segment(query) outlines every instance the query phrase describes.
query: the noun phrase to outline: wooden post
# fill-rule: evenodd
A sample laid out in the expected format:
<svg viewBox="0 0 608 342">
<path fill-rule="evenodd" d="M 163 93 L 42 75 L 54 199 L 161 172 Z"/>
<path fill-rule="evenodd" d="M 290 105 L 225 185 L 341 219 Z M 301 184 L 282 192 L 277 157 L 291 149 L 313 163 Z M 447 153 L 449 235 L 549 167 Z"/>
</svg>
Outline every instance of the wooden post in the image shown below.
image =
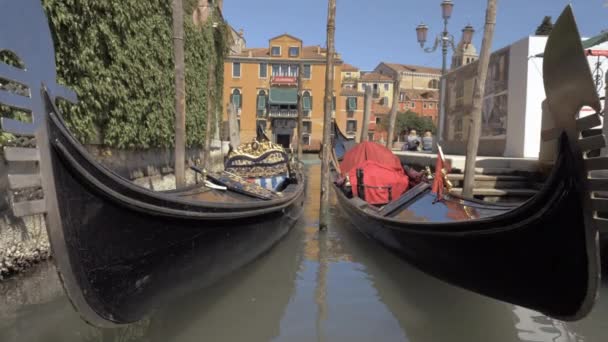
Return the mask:
<svg viewBox="0 0 608 342">
<path fill-rule="evenodd" d="M 303 91 L 303 64 L 300 64 L 298 70 L 298 110 L 297 133 L 297 156 L 298 160 L 302 160 L 303 156 L 303 148 L 302 144 L 303 134 L 303 97 L 302 99 Z"/>
<path fill-rule="evenodd" d="M 608 70 L 605 75 L 605 96 L 606 96 L 603 104 L 604 106 L 604 113 L 605 113 L 607 112 L 608 106 L 607 107 L 608 101 Z M 605 137 L 608 137 L 608 120 L 606 113 L 602 117 L 603 122 L 602 127 L 602 135 L 603 133 Z M 603 148 L 601 154 L 603 156 L 608 156 L 608 146 L 607 148 Z"/>
<path fill-rule="evenodd" d="M 208 68 L 207 98 L 207 106 L 206 129 L 204 149 L 203 152 L 204 156 L 203 167 L 207 170 L 211 170 L 211 149 L 213 130 L 215 111 L 215 95 L 213 90 L 215 83 L 215 76 L 213 63 L 213 59 L 211 59 Z"/>
<path fill-rule="evenodd" d="M 394 133 L 397 115 L 399 101 L 400 83 L 399 74 L 394 82 L 393 97 L 392 106 L 390 114 L 389 122 L 388 135 L 386 146 L 387 148 L 392 149 L 392 146 L 394 137 Z"/>
<path fill-rule="evenodd" d="M 233 148 L 237 148 L 240 144 L 240 134 L 238 124 L 237 113 L 237 109 L 235 103 L 230 103 L 228 113 L 228 122 L 229 130 L 230 144 Z"/>
<path fill-rule="evenodd" d="M 475 83 L 471 121 L 467 146 L 463 192 L 463 197 L 472 197 L 475 180 L 475 166 L 481 132 L 481 126 L 483 99 L 492 43 L 496 21 L 496 12 L 497 0 L 487 0 L 486 20 L 480 57 L 478 63 L 478 77 Z"/>
<path fill-rule="evenodd" d="M 172 7 L 173 31 L 173 44 L 175 72 L 175 166 L 176 187 L 179 188 L 185 186 L 185 143 L 186 137 L 185 120 L 186 102 L 185 95 L 185 72 L 184 49 L 184 17 L 182 0 L 172 0 Z"/>
<path fill-rule="evenodd" d="M 369 141 L 369 122 L 371 114 L 372 100 L 372 91 L 370 86 L 366 86 L 365 89 L 364 107 L 364 111 L 361 136 L 360 142 Z"/>
<path fill-rule="evenodd" d="M 335 30 L 336 0 L 328 0 L 327 38 L 327 50 L 325 87 L 324 118 L 322 152 L 321 183 L 320 223 L 320 229 L 327 229 L 329 222 L 329 212 L 330 168 L 331 144 L 332 105 L 333 101 L 334 75 L 334 68 L 335 50 L 334 46 Z"/>
</svg>

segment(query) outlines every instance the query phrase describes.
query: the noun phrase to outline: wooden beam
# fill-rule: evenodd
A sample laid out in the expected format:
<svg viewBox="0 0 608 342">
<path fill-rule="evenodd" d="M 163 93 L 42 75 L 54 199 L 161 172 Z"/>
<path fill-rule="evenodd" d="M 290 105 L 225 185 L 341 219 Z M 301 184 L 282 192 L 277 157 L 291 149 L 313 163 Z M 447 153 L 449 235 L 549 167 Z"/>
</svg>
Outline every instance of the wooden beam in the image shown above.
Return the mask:
<svg viewBox="0 0 608 342">
<path fill-rule="evenodd" d="M 480 57 L 478 63 L 478 68 L 477 72 L 478 78 L 475 83 L 472 112 L 471 113 L 471 126 L 469 130 L 469 134 L 467 146 L 465 166 L 465 176 L 463 188 L 463 197 L 472 197 L 475 179 L 475 167 L 481 133 L 483 96 L 485 91 L 485 86 L 489 64 L 492 44 L 496 22 L 497 0 L 488 0 L 487 5 L 485 26 Z"/>
<path fill-rule="evenodd" d="M 230 103 L 228 113 L 228 119 L 229 129 L 230 143 L 233 148 L 237 148 L 240 144 L 240 134 L 238 124 L 237 113 L 237 109 L 234 103 Z"/>
<path fill-rule="evenodd" d="M 17 217 L 23 217 L 35 215 L 42 214 L 46 212 L 46 202 L 44 199 L 42 200 L 29 201 L 13 203 L 12 207 L 13 209 L 13 214 Z"/>
<path fill-rule="evenodd" d="M 40 187 L 41 185 L 41 178 L 39 174 L 16 175 L 12 175 L 8 174 L 9 189 L 14 190 L 27 188 Z"/>
<path fill-rule="evenodd" d="M 185 127 L 186 97 L 185 72 L 184 47 L 184 22 L 183 5 L 182 0 L 172 0 L 173 38 L 174 61 L 175 75 L 175 165 L 176 187 L 180 188 L 185 186 L 185 153 L 186 131 Z"/>
<path fill-rule="evenodd" d="M 5 132 L 17 135 L 32 137 L 35 136 L 36 131 L 36 127 L 34 124 L 8 118 L 1 118 L 1 122 L 2 130 Z"/>
<path fill-rule="evenodd" d="M 203 151 L 203 157 L 204 159 L 202 165 L 207 170 L 211 170 L 211 148 L 213 129 L 213 118 L 215 114 L 215 97 L 213 91 L 215 83 L 215 68 L 213 64 L 213 59 L 210 59 L 207 70 L 208 74 L 207 91 L 207 107 L 206 124 L 205 143 Z"/>
<path fill-rule="evenodd" d="M 13 162 L 36 162 L 40 160 L 40 156 L 38 148 L 30 148 L 8 147 L 4 147 L 4 157 L 6 161 Z"/>
<path fill-rule="evenodd" d="M 300 162 L 303 157 L 303 148 L 302 144 L 303 134 L 303 103 L 302 99 L 303 93 L 303 70 L 304 66 L 301 62 L 298 69 L 298 103 L 297 107 L 298 111 L 297 128 L 297 157 Z"/>
<path fill-rule="evenodd" d="M 362 127 L 360 142 L 369 141 L 369 122 L 371 114 L 372 98 L 372 91 L 370 86 L 366 86 L 365 89 L 364 107 L 364 111 Z"/>
<path fill-rule="evenodd" d="M 392 149 L 396 121 L 398 109 L 400 86 L 400 75 L 397 75 L 397 79 L 394 81 L 393 92 L 393 97 L 392 106 L 389 119 L 388 138 L 387 137 L 386 148 Z"/>
<path fill-rule="evenodd" d="M 322 230 L 327 228 L 329 223 L 329 213 L 330 205 L 329 201 L 330 183 L 330 159 L 332 146 L 331 145 L 331 138 L 332 110 L 334 82 L 334 71 L 335 49 L 334 43 L 336 23 L 335 24 L 336 10 L 336 0 L 328 0 L 327 38 L 327 54 L 326 61 L 324 117 L 322 153 L 321 182 L 320 222 L 319 227 Z"/>
</svg>

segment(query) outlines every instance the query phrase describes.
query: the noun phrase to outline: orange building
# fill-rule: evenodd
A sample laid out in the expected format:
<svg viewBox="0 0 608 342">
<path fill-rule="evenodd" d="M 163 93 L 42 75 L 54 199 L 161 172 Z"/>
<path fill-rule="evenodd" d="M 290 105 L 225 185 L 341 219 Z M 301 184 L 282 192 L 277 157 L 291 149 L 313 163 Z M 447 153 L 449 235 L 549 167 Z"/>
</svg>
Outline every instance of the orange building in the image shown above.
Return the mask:
<svg viewBox="0 0 608 342">
<path fill-rule="evenodd" d="M 224 117 L 226 121 L 231 102 L 236 106 L 239 120 L 241 141 L 249 141 L 256 136 L 257 125 L 263 126 L 273 141 L 287 147 L 296 147 L 297 106 L 300 97 L 304 108 L 304 131 L 303 140 L 304 150 L 319 150 L 321 144 L 323 131 L 326 62 L 327 50 L 318 46 L 304 46 L 301 40 L 288 34 L 284 34 L 269 40 L 268 46 L 263 48 L 244 48 L 239 52 L 233 52 L 225 59 L 224 86 Z M 348 96 L 342 96 L 340 86 L 342 62 L 338 54 L 335 65 L 334 84 L 334 113 L 338 119 L 339 127 L 344 131 L 354 128 L 358 130 L 360 125 L 355 122 L 363 108 L 363 100 L 348 100 Z M 302 67 L 303 77 L 302 93 L 298 94 L 297 78 L 300 66 Z M 355 95 L 350 98 L 360 99 Z"/>
<path fill-rule="evenodd" d="M 435 90 L 404 90 L 402 89 L 400 94 L 399 103 L 399 110 L 402 112 L 411 111 L 416 113 L 420 116 L 430 118 L 436 126 L 438 122 L 439 101 L 439 92 Z"/>
</svg>

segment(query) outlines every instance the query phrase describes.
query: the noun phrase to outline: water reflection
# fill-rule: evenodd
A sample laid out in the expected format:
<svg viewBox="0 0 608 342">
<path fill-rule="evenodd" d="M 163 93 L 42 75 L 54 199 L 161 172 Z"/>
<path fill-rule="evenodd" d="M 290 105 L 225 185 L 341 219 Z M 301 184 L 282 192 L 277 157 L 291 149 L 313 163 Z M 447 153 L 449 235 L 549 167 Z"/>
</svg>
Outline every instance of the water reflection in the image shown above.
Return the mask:
<svg viewBox="0 0 608 342">
<path fill-rule="evenodd" d="M 85 341 L 121 342 L 212 341 L 431 341 L 501 342 L 524 341 L 604 341 L 608 330 L 608 301 L 600 299 L 593 313 L 586 320 L 568 324 L 548 318 L 536 312 L 489 299 L 446 284 L 418 271 L 354 229 L 335 207 L 331 211 L 330 230 L 318 232 L 319 190 L 320 165 L 309 162 L 307 166 L 310 177 L 305 216 L 287 237 L 261 258 L 211 287 L 197 292 L 159 309 L 147 319 L 137 324 L 114 330 L 98 330 L 83 323 L 65 298 L 51 266 L 42 266 L 43 273 L 30 275 L 25 282 L 0 283 L 0 341 L 15 342 L 43 341 L 56 342 Z M 608 294 L 604 286 L 602 294 Z"/>
</svg>

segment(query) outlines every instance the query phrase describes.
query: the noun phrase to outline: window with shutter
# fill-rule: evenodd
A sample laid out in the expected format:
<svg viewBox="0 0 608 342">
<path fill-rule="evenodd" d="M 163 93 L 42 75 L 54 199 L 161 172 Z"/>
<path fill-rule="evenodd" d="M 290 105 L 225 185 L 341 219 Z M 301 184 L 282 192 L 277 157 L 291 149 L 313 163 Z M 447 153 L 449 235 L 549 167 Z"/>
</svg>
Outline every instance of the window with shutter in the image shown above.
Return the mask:
<svg viewBox="0 0 608 342">
<path fill-rule="evenodd" d="M 355 97 L 349 97 L 348 100 L 348 109 L 349 111 L 353 111 L 357 110 L 357 98 Z"/>
<path fill-rule="evenodd" d="M 259 68 L 259 78 L 263 78 L 261 79 L 267 78 L 268 64 L 266 63 L 260 63 Z"/>
<path fill-rule="evenodd" d="M 356 133 L 357 129 L 357 121 L 355 120 L 348 120 L 347 123 L 347 130 L 346 128 L 347 133 Z"/>
<path fill-rule="evenodd" d="M 260 94 L 259 96 L 258 94 L 258 99 L 257 104 L 258 102 L 257 109 L 260 110 L 265 110 L 266 108 L 266 97 L 264 94 Z"/>
<path fill-rule="evenodd" d="M 305 111 L 310 111 L 311 109 L 311 98 L 309 94 L 308 96 L 306 92 L 303 96 L 303 98 L 302 109 Z"/>
<path fill-rule="evenodd" d="M 335 111 L 336 109 L 336 96 L 333 96 L 332 101 L 332 110 Z"/>
<path fill-rule="evenodd" d="M 307 64 L 305 64 L 303 70 L 303 78 L 307 79 L 311 79 L 311 65 Z"/>
<path fill-rule="evenodd" d="M 237 62 L 233 62 L 233 78 L 240 78 L 241 76 L 241 63 Z"/>
<path fill-rule="evenodd" d="M 235 106 L 236 108 L 241 109 L 242 107 L 241 94 L 239 90 L 237 89 L 236 88 L 233 92 L 232 97 L 232 102 Z"/>
</svg>

